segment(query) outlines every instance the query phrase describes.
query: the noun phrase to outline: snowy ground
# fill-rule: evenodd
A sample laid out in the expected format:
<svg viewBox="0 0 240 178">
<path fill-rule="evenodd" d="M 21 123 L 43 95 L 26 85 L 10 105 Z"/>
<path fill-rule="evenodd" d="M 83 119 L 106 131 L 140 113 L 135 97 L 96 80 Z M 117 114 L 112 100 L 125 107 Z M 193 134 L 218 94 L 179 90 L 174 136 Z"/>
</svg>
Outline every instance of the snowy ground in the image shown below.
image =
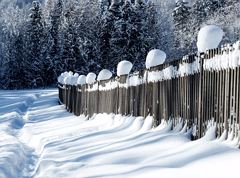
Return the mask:
<svg viewBox="0 0 240 178">
<path fill-rule="evenodd" d="M 189 140 L 189 136 L 182 123 L 181 123 L 171 131 L 171 123 L 163 124 L 155 129 L 150 129 L 152 119 L 149 116 L 144 122 L 143 118 L 124 117 L 104 114 L 95 116 L 89 120 L 82 116 L 76 117 L 66 112 L 63 106 L 59 106 L 57 102 L 57 90 L 47 90 L 11 91 L 0 91 L 0 178 L 26 178 L 30 177 L 47 178 L 63 177 L 68 178 L 95 177 L 152 177 L 175 178 L 203 178 L 239 177 L 240 151 L 234 147 L 236 141 L 226 140 L 228 141 L 215 140 L 209 141 L 210 136 L 193 142 Z"/>
</svg>

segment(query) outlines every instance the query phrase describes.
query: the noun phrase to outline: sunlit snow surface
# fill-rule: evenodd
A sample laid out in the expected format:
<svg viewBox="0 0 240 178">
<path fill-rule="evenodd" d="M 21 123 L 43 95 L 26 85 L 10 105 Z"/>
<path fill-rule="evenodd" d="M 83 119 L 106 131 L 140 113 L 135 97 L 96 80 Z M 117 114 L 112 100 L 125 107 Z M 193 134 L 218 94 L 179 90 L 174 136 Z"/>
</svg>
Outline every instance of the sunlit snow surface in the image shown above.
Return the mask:
<svg viewBox="0 0 240 178">
<path fill-rule="evenodd" d="M 102 114 L 88 120 L 84 116 L 76 117 L 66 112 L 63 106 L 59 106 L 57 102 L 57 90 L 52 90 L 5 91 L 0 91 L 0 178 L 26 178 L 30 177 L 51 178 L 112 177 L 139 177 L 186 178 L 204 178 L 239 177 L 240 151 L 234 147 L 234 141 L 229 140 L 225 141 L 216 140 L 210 141 L 206 138 L 196 141 L 190 141 L 187 134 L 183 123 L 171 130 L 171 122 L 167 123 L 163 122 L 157 129 L 151 129 L 152 120 L 151 116 L 144 120 L 141 116 L 137 118 L 131 117 L 126 117 Z"/>
</svg>

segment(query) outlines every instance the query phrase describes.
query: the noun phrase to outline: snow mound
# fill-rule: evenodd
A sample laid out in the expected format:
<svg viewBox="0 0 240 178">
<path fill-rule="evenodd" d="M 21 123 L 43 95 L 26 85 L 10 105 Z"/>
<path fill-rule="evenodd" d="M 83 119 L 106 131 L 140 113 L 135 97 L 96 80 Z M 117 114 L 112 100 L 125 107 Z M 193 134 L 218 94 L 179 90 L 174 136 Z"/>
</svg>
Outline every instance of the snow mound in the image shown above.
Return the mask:
<svg viewBox="0 0 240 178">
<path fill-rule="evenodd" d="M 63 84 L 67 84 L 68 82 L 68 76 L 66 77 L 64 77 L 63 82 Z"/>
<path fill-rule="evenodd" d="M 151 130 L 153 126 L 154 118 L 151 116 L 147 116 L 141 129 L 142 132 L 145 132 Z"/>
<path fill-rule="evenodd" d="M 63 83 L 63 84 L 70 85 L 71 85 L 71 81 L 73 76 L 73 72 L 69 71 L 71 72 L 68 72 L 64 78 Z"/>
<path fill-rule="evenodd" d="M 200 29 L 198 36 L 197 47 L 199 52 L 204 52 L 209 49 L 213 49 L 218 47 L 218 46 L 222 40 L 224 34 L 223 30 L 219 27 L 215 25 L 208 25 Z"/>
<path fill-rule="evenodd" d="M 80 74 L 76 73 L 74 75 L 70 77 L 70 82 L 69 80 L 70 84 L 71 85 L 77 85 L 77 82 L 79 75 Z"/>
<path fill-rule="evenodd" d="M 73 74 L 72 70 L 71 72 L 70 70 L 68 73 L 69 76 L 72 76 Z"/>
<path fill-rule="evenodd" d="M 155 50 L 151 50 L 148 54 L 146 60 L 146 68 L 148 69 L 155 66 L 160 65 L 164 63 L 166 59 L 166 54 L 165 52 L 158 49 L 153 49 Z"/>
<path fill-rule="evenodd" d="M 48 89 L 46 90 L 12 91 L 1 91 L 0 114 L 0 178 L 19 177 L 64 177 L 109 177 L 159 177 L 159 175 L 164 175 L 163 177 L 179 178 L 177 177 L 192 178 L 193 173 L 197 178 L 208 177 L 206 178 L 215 177 L 222 178 L 231 177 L 235 178 L 238 174 L 238 169 L 240 162 L 240 152 L 235 145 L 239 143 L 232 131 L 227 135 L 227 131 L 223 132 L 223 140 L 216 140 L 216 125 L 214 120 L 208 122 L 208 131 L 204 139 L 191 141 L 185 132 L 187 128 L 187 124 L 182 118 L 172 131 L 173 123 L 173 119 L 162 120 L 160 125 L 156 129 L 152 129 L 153 117 L 149 116 L 145 119 L 143 117 L 125 116 L 110 114 L 96 114 L 92 117 L 84 116 L 74 116 L 56 103 L 56 98 L 58 94 L 56 89 Z M 27 119 L 21 120 L 22 117 L 28 115 Z M 19 110 L 22 112 L 13 112 L 13 110 Z"/>
<path fill-rule="evenodd" d="M 133 66 L 133 64 L 131 62 L 124 60 L 120 62 L 119 61 L 117 68 L 117 74 L 118 76 L 127 75 L 129 74 Z"/>
<path fill-rule="evenodd" d="M 95 83 L 96 79 L 96 74 L 94 73 L 89 73 L 86 77 L 86 82 L 87 84 L 91 84 Z"/>
<path fill-rule="evenodd" d="M 75 72 L 74 77 L 79 77 L 79 75 L 80 74 L 76 73 Z"/>
<path fill-rule="evenodd" d="M 77 83 L 78 85 L 82 85 L 86 84 L 86 76 L 84 75 L 80 75 L 78 78 Z"/>
<path fill-rule="evenodd" d="M 200 138 L 203 140 L 207 141 L 211 141 L 215 139 L 216 139 L 216 122 L 215 124 L 214 120 L 210 120 L 212 121 L 209 121 L 207 127 L 207 131 L 204 136 L 205 137 Z"/>
<path fill-rule="evenodd" d="M 97 80 L 98 81 L 107 80 L 111 78 L 112 77 L 112 73 L 108 70 L 107 69 L 103 69 L 103 71 L 102 69 L 98 75 Z"/>
<path fill-rule="evenodd" d="M 68 76 L 69 75 L 68 72 L 65 72 L 61 74 L 58 78 L 58 83 L 64 84 L 64 78 Z"/>
</svg>

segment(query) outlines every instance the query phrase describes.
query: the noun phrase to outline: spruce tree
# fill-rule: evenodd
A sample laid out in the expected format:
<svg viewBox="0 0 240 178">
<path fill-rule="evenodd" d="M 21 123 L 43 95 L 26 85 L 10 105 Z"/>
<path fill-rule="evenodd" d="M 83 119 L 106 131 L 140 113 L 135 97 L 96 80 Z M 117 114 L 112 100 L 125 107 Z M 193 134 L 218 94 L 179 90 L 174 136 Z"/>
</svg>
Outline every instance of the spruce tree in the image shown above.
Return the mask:
<svg viewBox="0 0 240 178">
<path fill-rule="evenodd" d="M 11 41 L 9 41 L 9 48 L 11 48 L 11 49 L 8 54 L 8 58 L 4 63 L 5 70 L 1 71 L 4 75 L 2 79 L 2 82 L 4 82 L 4 87 L 2 88 L 12 89 L 28 87 L 28 83 L 26 83 L 26 79 L 25 72 L 24 72 L 26 69 L 25 57 L 26 52 L 25 48 L 23 35 L 25 32 L 21 32 L 17 34 L 16 34 L 11 37 Z"/>
<path fill-rule="evenodd" d="M 110 49 L 111 49 L 109 58 L 112 60 L 112 64 L 111 68 L 116 68 L 117 64 L 123 59 L 131 61 L 130 60 L 132 59 L 129 57 L 128 50 L 129 38 L 128 31 L 129 25 L 132 17 L 133 9 L 132 4 L 127 0 L 122 7 L 121 10 L 122 11 L 121 16 L 117 16 L 120 18 L 116 18 L 115 22 L 114 20 L 113 28 L 110 41 Z"/>
<path fill-rule="evenodd" d="M 28 30 L 27 34 L 28 40 L 28 56 L 26 62 L 26 71 L 25 69 L 26 81 L 30 84 L 28 85 L 34 87 L 41 86 L 45 83 L 44 82 L 41 73 L 42 67 L 43 69 L 42 62 L 43 58 L 42 57 L 42 46 L 44 38 L 44 28 L 41 8 L 39 2 L 35 1 L 32 4 L 32 8 L 30 9 L 31 13 L 29 17 L 30 17 Z"/>
<path fill-rule="evenodd" d="M 205 10 L 207 18 L 208 18 L 214 14 L 217 10 L 224 6 L 225 2 L 225 0 L 206 0 L 204 1 L 203 1 L 205 8 Z"/>
<path fill-rule="evenodd" d="M 111 4 L 111 0 L 100 0 L 100 12 L 101 10 L 100 14 L 103 15 L 109 8 Z"/>
<path fill-rule="evenodd" d="M 51 61 L 51 68 L 53 69 L 52 73 L 49 73 L 50 78 L 54 79 L 53 80 L 52 82 L 54 82 L 57 77 L 59 76 L 62 71 L 64 71 L 64 63 L 62 59 L 62 32 L 63 12 L 63 0 L 57 0 L 57 4 L 56 2 L 51 13 L 51 23 L 50 34 L 51 42 L 50 51 L 48 57 Z"/>
<path fill-rule="evenodd" d="M 114 0 L 111 5 L 107 11 L 103 13 L 100 24 L 101 24 L 100 28 L 99 37 L 99 41 L 100 47 L 99 45 L 100 52 L 99 57 L 100 55 L 100 61 L 102 68 L 115 68 L 115 67 L 111 65 L 113 64 L 110 58 L 111 48 L 111 42 L 112 34 L 114 30 L 114 25 L 116 21 L 120 19 L 121 15 L 121 9 L 122 1 L 120 0 Z"/>
<path fill-rule="evenodd" d="M 138 69 L 143 67 L 144 65 L 145 58 L 149 50 L 157 47 L 157 43 L 158 37 L 156 27 L 156 15 L 157 13 L 155 9 L 154 4 L 150 3 L 146 3 L 143 1 L 139 0 L 133 3 L 129 0 L 126 0 L 120 10 L 122 15 L 114 18 L 116 19 L 114 22 L 110 43 L 111 52 L 110 54 L 110 58 L 115 66 L 123 59 L 131 61 L 134 65 L 134 69 Z"/>
<path fill-rule="evenodd" d="M 189 22 L 190 8 L 188 4 L 188 2 L 186 2 L 183 0 L 178 0 L 177 2 L 176 0 L 176 5 L 172 15 L 173 16 L 174 24 L 175 29 L 174 30 L 175 33 L 176 47 L 184 47 L 187 45 L 188 39 L 186 39 L 186 36 L 188 36 L 189 28 Z"/>
<path fill-rule="evenodd" d="M 72 71 L 76 70 L 76 62 L 79 55 L 79 49 L 77 41 L 77 33 L 75 27 L 76 25 L 73 18 L 74 16 L 74 12 L 75 10 L 73 6 L 70 6 L 65 15 L 65 29 L 64 33 L 63 52 L 63 58 L 65 66 L 64 65 L 64 70 L 67 71 Z"/>
<path fill-rule="evenodd" d="M 17 56 L 13 57 L 16 59 L 15 64 L 14 64 L 9 67 L 10 69 L 14 69 L 15 83 L 15 85 L 11 84 L 12 86 L 12 88 L 27 87 L 28 87 L 28 83 L 26 83 L 25 76 L 26 78 L 25 73 L 24 71 L 26 67 L 25 58 L 26 60 L 26 46 L 24 42 L 24 35 L 25 31 L 23 30 L 24 31 L 20 32 L 15 40 L 15 55 Z"/>
<path fill-rule="evenodd" d="M 134 54 L 132 61 L 135 65 L 135 69 L 142 68 L 144 65 L 145 60 L 146 56 L 150 49 L 158 47 L 157 46 L 156 42 L 154 45 L 154 41 L 155 41 L 157 37 L 154 29 L 156 28 L 155 23 L 156 25 L 155 19 L 154 19 L 156 11 L 154 9 L 154 4 L 149 4 L 144 2 L 146 1 L 142 0 L 136 0 L 134 6 L 134 14 L 133 21 L 132 23 L 133 27 L 131 31 L 131 38 L 130 36 L 132 47 L 129 49 L 131 49 L 130 53 Z M 154 22 L 153 25 L 149 22 Z"/>
<path fill-rule="evenodd" d="M 77 60 L 76 63 L 76 68 L 79 73 L 84 74 L 88 73 L 93 71 L 96 72 L 100 71 L 102 69 L 101 64 L 101 58 L 102 52 L 107 49 L 104 49 L 103 47 L 103 51 L 100 50 L 101 44 L 100 42 L 102 25 L 103 25 L 100 20 L 103 17 L 100 12 L 101 12 L 100 9 L 98 0 L 93 0 L 89 1 L 86 1 L 82 3 L 84 4 L 79 4 L 74 14 L 75 18 L 74 18 L 77 35 L 77 41 L 79 48 L 80 55 L 79 55 Z M 108 31 L 103 31 L 103 33 L 107 32 Z"/>
</svg>

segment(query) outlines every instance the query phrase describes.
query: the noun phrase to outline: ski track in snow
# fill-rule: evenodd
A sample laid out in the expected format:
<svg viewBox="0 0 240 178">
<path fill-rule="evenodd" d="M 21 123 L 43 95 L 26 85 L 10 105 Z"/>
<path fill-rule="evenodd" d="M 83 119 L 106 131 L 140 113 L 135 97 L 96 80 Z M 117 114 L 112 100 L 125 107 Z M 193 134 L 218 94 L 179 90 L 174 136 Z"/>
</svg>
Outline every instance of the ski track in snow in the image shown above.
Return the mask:
<svg viewBox="0 0 240 178">
<path fill-rule="evenodd" d="M 46 90 L 6 91 L 0 91 L 0 178 L 46 178 L 65 177 L 69 178 L 96 177 L 162 177 L 166 178 L 219 177 L 238 177 L 238 166 L 240 162 L 240 152 L 236 147 L 236 140 L 214 140 L 210 141 L 207 137 L 194 141 L 190 141 L 185 125 L 181 122 L 172 130 L 171 122 L 167 123 L 162 123 L 159 127 L 152 129 L 152 118 L 124 116 L 109 114 L 99 114 L 89 119 L 84 116 L 77 117 L 67 112 L 63 106 L 58 105 L 57 100 L 57 90 L 53 89 Z"/>
</svg>

